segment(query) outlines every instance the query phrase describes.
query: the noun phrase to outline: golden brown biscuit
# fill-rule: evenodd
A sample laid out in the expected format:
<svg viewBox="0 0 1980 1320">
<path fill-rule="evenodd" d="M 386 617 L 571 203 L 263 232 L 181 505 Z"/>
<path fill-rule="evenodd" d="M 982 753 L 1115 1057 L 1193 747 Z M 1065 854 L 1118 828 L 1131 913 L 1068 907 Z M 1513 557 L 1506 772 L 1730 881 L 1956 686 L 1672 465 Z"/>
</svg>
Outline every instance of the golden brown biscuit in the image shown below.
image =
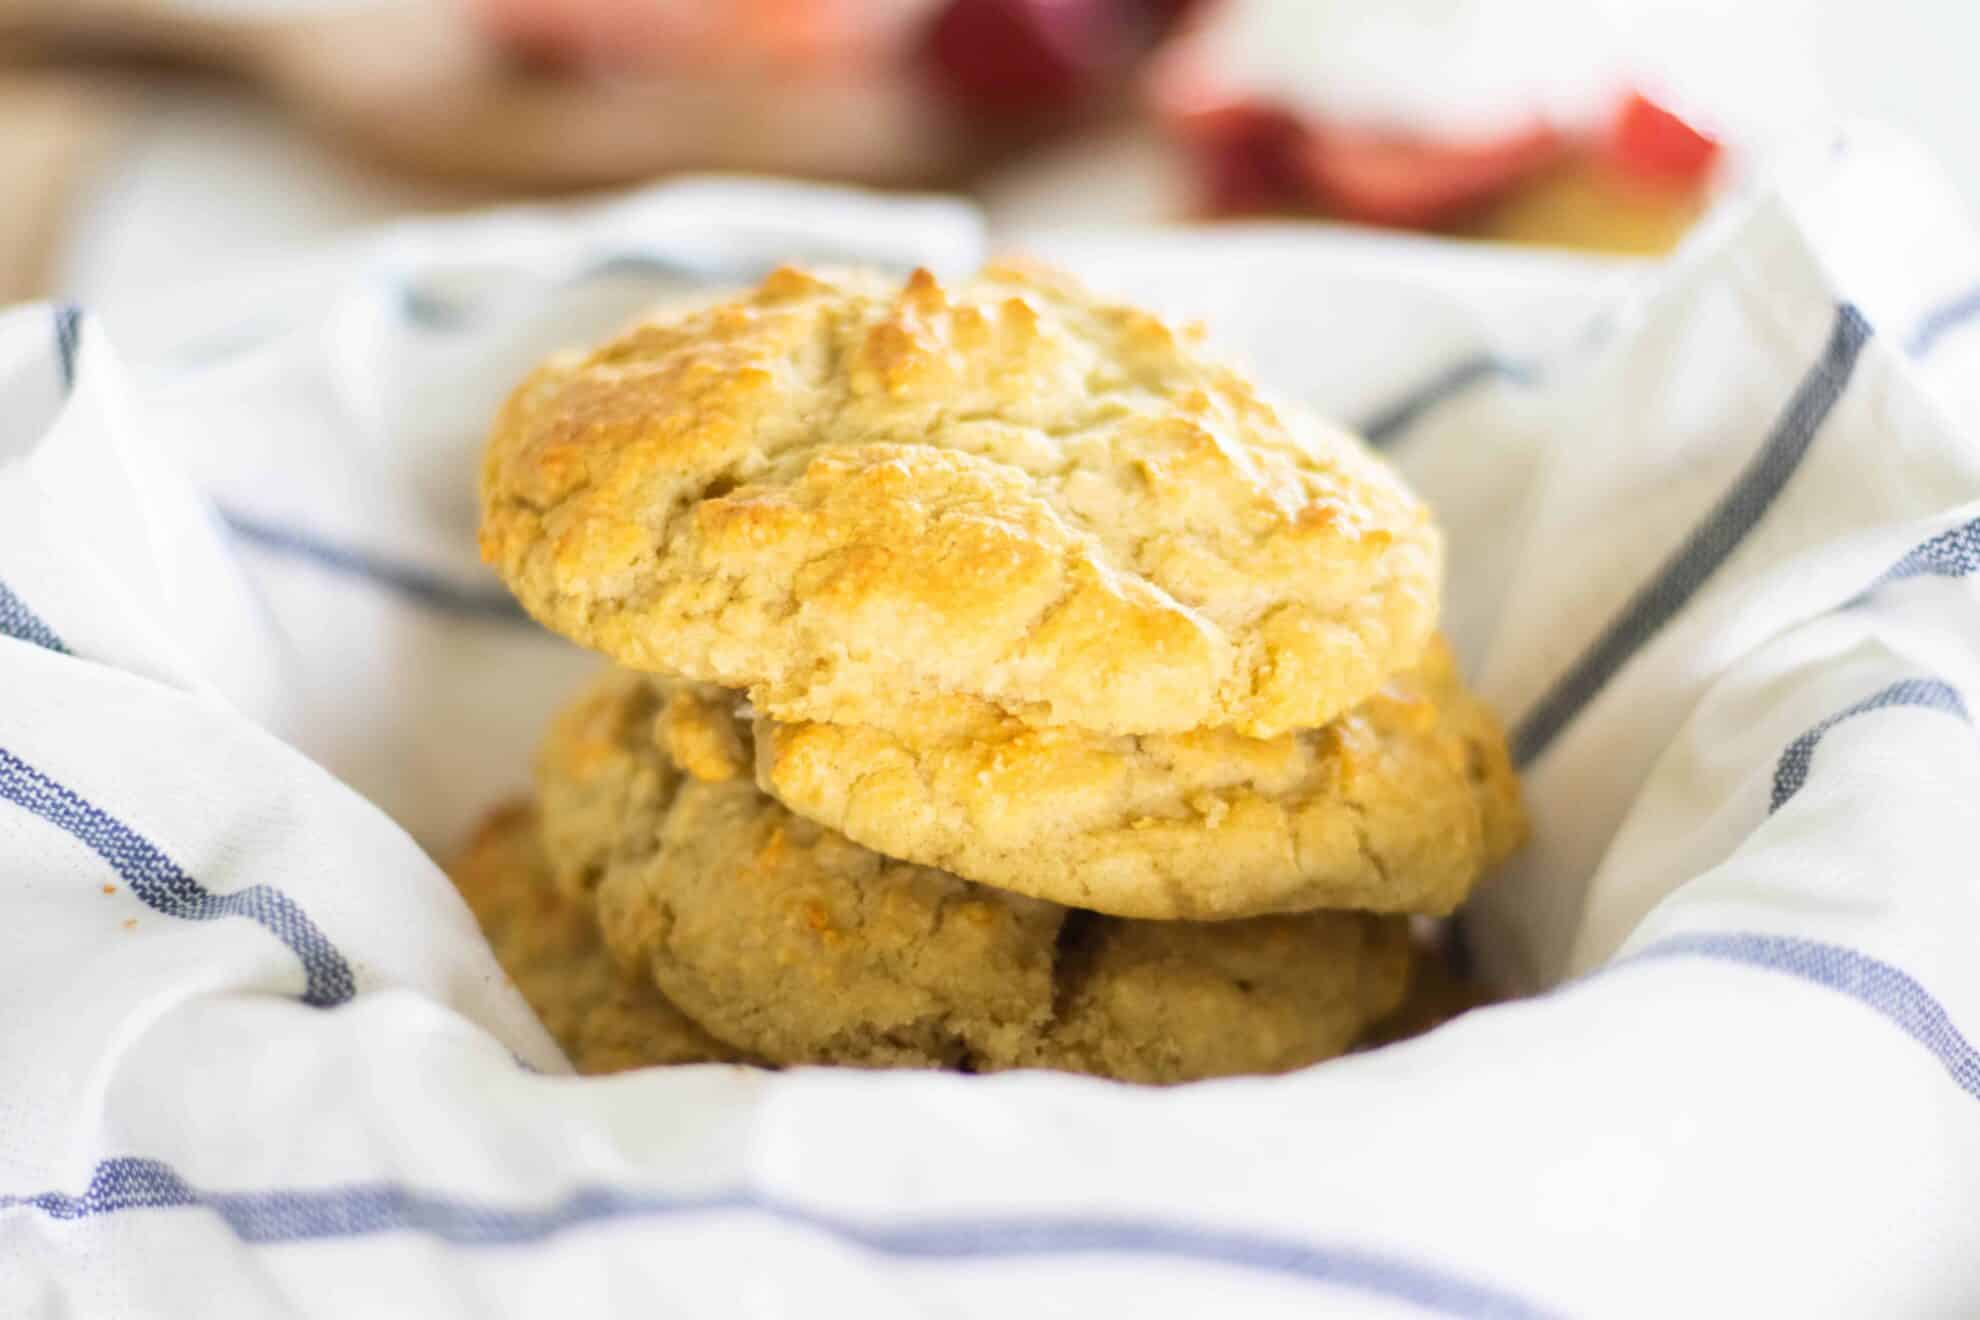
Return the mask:
<svg viewBox="0 0 1980 1320">
<path fill-rule="evenodd" d="M 588 907 L 569 903 L 551 886 L 539 844 L 535 810 L 517 803 L 497 810 L 481 825 L 452 868 L 451 877 L 480 924 L 498 961 L 579 1073 L 600 1074 L 653 1065 L 740 1060 L 741 1053 L 702 1030 L 660 995 L 648 978 L 628 975 L 612 960 L 600 940 L 595 917 Z"/>
<path fill-rule="evenodd" d="M 1293 404 L 1267 404 L 1249 382 L 1205 355 L 1198 336 L 1034 270 L 998 265 L 952 288 L 919 271 L 901 288 L 875 277 L 778 271 L 744 299 L 646 322 L 597 349 L 549 359 L 514 391 L 492 429 L 481 474 L 482 551 L 536 618 L 628 666 L 746 689 L 758 707 L 781 718 L 890 726 L 907 699 L 976 696 L 1036 722 L 1135 734 L 1227 726 L 1258 737 L 1323 724 L 1416 660 L 1439 607 L 1441 543 L 1425 509 L 1361 443 Z"/>
<path fill-rule="evenodd" d="M 762 786 L 789 807 L 881 852 L 1035 897 L 1128 917 L 1207 920 L 1327 907 L 1444 915 L 1455 908 L 1485 871 L 1515 848 L 1525 832 L 1517 785 L 1501 727 L 1463 685 L 1447 646 L 1437 640 L 1414 669 L 1324 728 L 1262 740 L 1214 729 L 1175 735 L 1111 736 L 1070 728 L 1033 728 L 977 700 L 921 703 L 898 728 L 757 721 L 757 775 Z"/>
<path fill-rule="evenodd" d="M 1336 1055 L 1400 1000 L 1407 977 L 1406 922 L 1356 913 L 1319 913 L 1216 924 L 1133 922 L 1076 911 L 884 857 L 786 809 L 755 787 L 744 761 L 695 751 L 748 740 L 732 694 L 618 671 L 605 674 L 555 726 L 539 760 L 547 838 L 567 840 L 559 865 L 602 876 L 595 895 L 605 940 L 625 963 L 646 968 L 670 1000 L 730 1043 L 773 1062 L 995 1069 L 1039 1065 L 1149 1082 L 1289 1069 Z M 610 756 L 592 735 L 617 730 L 619 769 L 598 773 Z M 650 797 L 629 810 L 617 789 L 628 783 Z M 602 787 L 600 801 L 584 803 L 584 782 Z M 569 844 L 595 829 L 610 837 Z"/>
</svg>

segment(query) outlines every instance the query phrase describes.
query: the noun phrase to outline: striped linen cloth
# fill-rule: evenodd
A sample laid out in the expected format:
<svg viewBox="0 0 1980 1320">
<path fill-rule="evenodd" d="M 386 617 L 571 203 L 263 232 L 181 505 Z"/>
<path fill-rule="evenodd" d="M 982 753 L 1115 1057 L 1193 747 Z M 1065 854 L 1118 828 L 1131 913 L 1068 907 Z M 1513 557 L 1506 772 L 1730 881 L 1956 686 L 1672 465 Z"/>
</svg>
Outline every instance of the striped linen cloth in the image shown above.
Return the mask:
<svg viewBox="0 0 1980 1320">
<path fill-rule="evenodd" d="M 1472 671 L 1509 717 L 1529 781 L 1536 841 L 1464 917 L 1475 958 L 1533 998 L 1473 1014 L 1421 1040 L 1292 1076 L 1146 1091 L 1068 1077 L 683 1068 L 578 1082 L 500 976 L 427 851 L 453 847 L 478 811 L 521 785 L 543 717 L 591 662 L 524 623 L 472 557 L 471 466 L 485 416 L 521 367 L 551 344 L 600 332 L 651 297 L 739 281 L 784 256 L 968 268 L 985 240 L 967 209 L 756 183 L 676 184 L 589 211 L 508 213 L 383 230 L 284 270 L 101 316 L 41 305 L 0 314 L 0 1181 L 0 1314 L 29 1316 L 1050 1315 L 1959 1315 L 1980 1311 L 1980 872 L 1980 598 L 1980 250 L 1931 169 L 1874 131 L 1856 130 L 1793 161 L 1665 267 L 1633 268 L 1418 242 L 1280 230 L 1027 236 L 1105 288 L 1198 314 L 1276 383 L 1363 424 L 1440 507 L 1453 541 L 1449 620 Z"/>
</svg>

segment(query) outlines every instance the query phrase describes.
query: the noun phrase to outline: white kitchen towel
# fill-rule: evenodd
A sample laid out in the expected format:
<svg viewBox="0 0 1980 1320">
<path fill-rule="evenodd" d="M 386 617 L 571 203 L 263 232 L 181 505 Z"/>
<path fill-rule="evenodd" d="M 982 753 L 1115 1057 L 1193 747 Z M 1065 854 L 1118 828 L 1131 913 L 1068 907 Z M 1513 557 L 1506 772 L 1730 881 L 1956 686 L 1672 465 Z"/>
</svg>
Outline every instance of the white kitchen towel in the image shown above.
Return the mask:
<svg viewBox="0 0 1980 1320">
<path fill-rule="evenodd" d="M 606 329 L 644 300 L 744 279 L 784 256 L 968 268 L 985 240 L 962 207 L 730 181 L 663 187 L 604 208 L 431 222 L 343 244 L 309 264 L 105 316 L 37 306 L 0 314 L 0 1210 L 0 1314 L 29 1316 L 1050 1315 L 1963 1315 L 1980 1309 L 1980 964 L 1980 749 L 1968 716 L 1980 698 L 1980 260 L 1929 168 L 1875 132 L 1857 129 L 1798 158 L 1667 265 L 1640 268 L 1292 229 L 1025 236 L 1105 288 L 1196 314 L 1276 383 L 1366 427 L 1442 510 L 1452 544 L 1449 618 L 1469 665 L 1515 729 L 1535 819 L 1534 845 L 1464 918 L 1478 959 L 1535 998 L 1474 1013 L 1422 1039 L 1289 1076 L 1147 1090 L 1076 1078 L 693 1067 L 577 1080 L 509 988 L 433 863 L 481 811 L 521 785 L 542 717 L 591 662 L 527 624 L 473 560 L 472 462 L 485 416 L 532 354 Z"/>
</svg>

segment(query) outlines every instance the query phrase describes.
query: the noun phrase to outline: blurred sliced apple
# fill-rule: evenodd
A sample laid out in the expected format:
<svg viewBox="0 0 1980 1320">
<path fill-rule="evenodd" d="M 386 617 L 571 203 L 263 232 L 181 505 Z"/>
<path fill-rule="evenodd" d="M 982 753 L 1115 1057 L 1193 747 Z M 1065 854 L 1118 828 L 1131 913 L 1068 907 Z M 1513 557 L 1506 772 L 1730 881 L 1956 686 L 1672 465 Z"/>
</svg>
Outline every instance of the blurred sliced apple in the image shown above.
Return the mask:
<svg viewBox="0 0 1980 1320">
<path fill-rule="evenodd" d="M 1418 10 L 1383 30 L 1381 47 L 1395 67 L 1316 58 L 1311 79 L 1291 41 L 1324 41 L 1331 28 L 1306 25 L 1290 0 L 1221 0 L 1162 54 L 1147 80 L 1147 100 L 1194 177 L 1199 213 L 1212 216 L 1297 212 L 1387 227 L 1452 230 L 1507 238 L 1642 251 L 1666 249 L 1701 210 L 1721 150 L 1714 140 L 1651 98 L 1595 78 L 1565 97 L 1557 87 L 1525 83 L 1535 75 L 1531 59 L 1500 67 L 1477 52 L 1466 93 L 1445 105 L 1433 86 L 1417 87 L 1410 80 L 1437 76 L 1432 55 L 1449 56 L 1456 37 Z M 1493 10 L 1453 9 L 1468 35 L 1501 21 Z M 1421 68 L 1394 61 L 1413 49 L 1425 60 Z M 1328 70 L 1354 84 L 1336 95 Z M 1386 100 L 1391 82 L 1398 90 L 1393 107 Z"/>
<path fill-rule="evenodd" d="M 1634 92 L 1627 97 L 1600 146 L 1600 155 L 1624 177 L 1645 187 L 1692 194 L 1708 184 L 1724 153 L 1721 144 L 1711 136 L 1642 93 Z"/>
<path fill-rule="evenodd" d="M 1513 193 L 1481 215 L 1470 233 L 1497 240 L 1655 256 L 1673 249 L 1703 211 L 1724 150 L 1715 139 L 1640 93 L 1631 93 L 1594 147 Z"/>
<path fill-rule="evenodd" d="M 1407 228 L 1432 228 L 1457 222 L 1543 172 L 1563 157 L 1568 145 L 1560 133 L 1542 123 L 1487 142 L 1450 142 L 1329 125 L 1312 126 L 1300 155 L 1313 195 L 1328 214 L 1359 223 Z"/>
</svg>

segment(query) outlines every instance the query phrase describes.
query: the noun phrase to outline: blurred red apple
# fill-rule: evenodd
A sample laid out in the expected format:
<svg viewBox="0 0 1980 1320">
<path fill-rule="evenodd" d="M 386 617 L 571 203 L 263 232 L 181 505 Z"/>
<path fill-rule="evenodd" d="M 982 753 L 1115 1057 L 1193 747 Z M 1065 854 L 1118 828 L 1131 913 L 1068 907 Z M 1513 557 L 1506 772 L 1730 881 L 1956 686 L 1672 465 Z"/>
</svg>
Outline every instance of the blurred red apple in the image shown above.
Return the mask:
<svg viewBox="0 0 1980 1320">
<path fill-rule="evenodd" d="M 1308 135 L 1295 116 L 1257 105 L 1234 104 L 1206 107 L 1193 114 L 1181 130 L 1182 143 L 1198 182 L 1201 208 L 1211 215 L 1236 215 L 1305 209 L 1313 199 L 1301 161 Z"/>
<path fill-rule="evenodd" d="M 1134 45 L 1133 26 L 1121 6 L 1108 0 L 952 0 L 929 30 L 925 50 L 939 88 L 970 109 L 998 114 L 1019 115 L 1068 108 L 1098 88 L 1130 62 Z"/>
</svg>

